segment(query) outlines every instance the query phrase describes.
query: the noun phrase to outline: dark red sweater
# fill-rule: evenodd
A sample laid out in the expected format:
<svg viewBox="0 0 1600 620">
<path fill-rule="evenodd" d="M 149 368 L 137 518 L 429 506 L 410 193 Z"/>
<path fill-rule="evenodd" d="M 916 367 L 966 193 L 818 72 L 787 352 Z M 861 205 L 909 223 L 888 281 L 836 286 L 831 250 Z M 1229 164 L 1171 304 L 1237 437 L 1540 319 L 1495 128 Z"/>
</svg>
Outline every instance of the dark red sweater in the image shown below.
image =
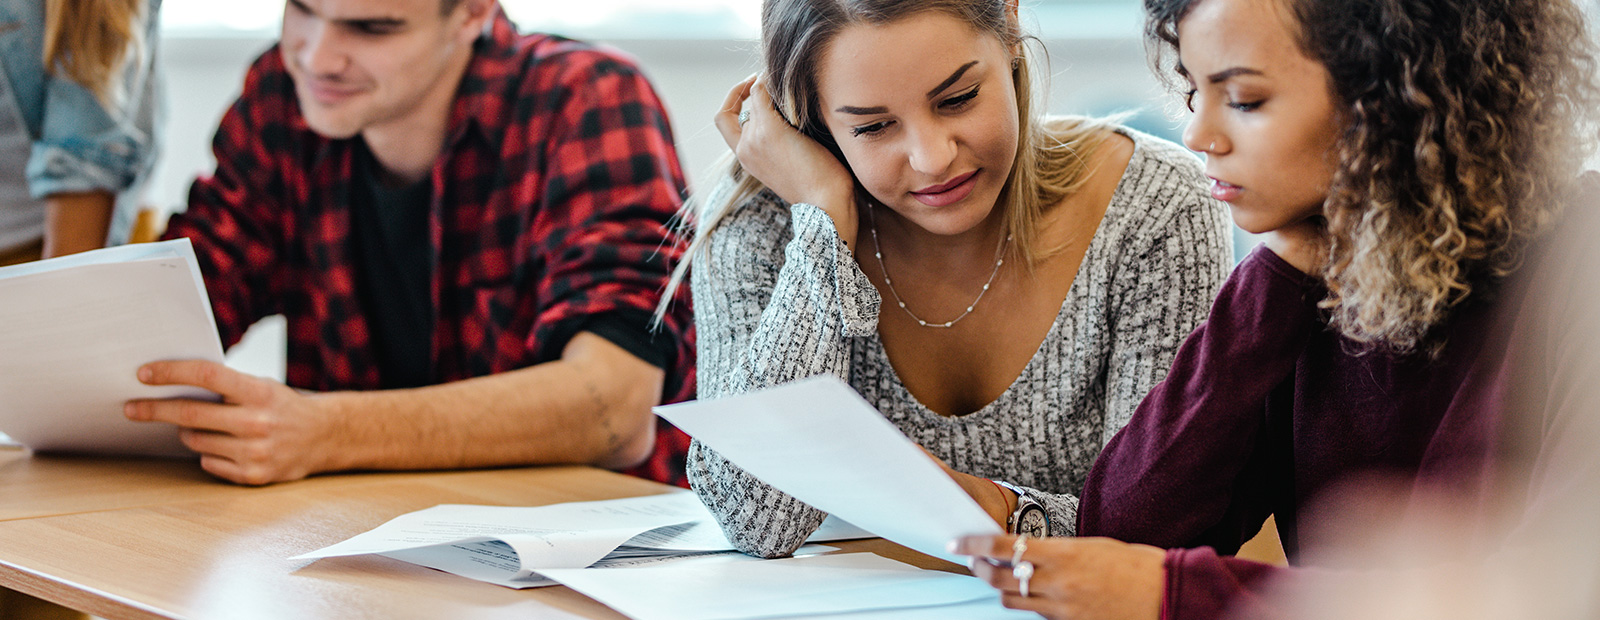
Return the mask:
<svg viewBox="0 0 1600 620">
<path fill-rule="evenodd" d="M 1521 444 L 1504 427 L 1512 391 L 1518 389 L 1518 428 L 1532 428 L 1534 458 L 1547 462 L 1556 446 L 1547 430 L 1561 427 L 1566 416 L 1587 415 L 1564 390 L 1583 385 L 1553 386 L 1552 376 L 1600 378 L 1592 347 L 1574 346 L 1563 322 L 1577 314 L 1574 296 L 1600 279 L 1595 240 L 1600 237 L 1592 199 L 1569 209 L 1565 236 L 1582 242 L 1545 241 L 1524 267 L 1489 294 L 1475 294 L 1442 326 L 1447 343 L 1439 358 L 1369 352 L 1332 332 L 1315 304 L 1327 291 L 1263 246 L 1250 255 L 1226 282 L 1207 320 L 1183 345 L 1166 380 L 1157 386 L 1096 461 L 1082 494 L 1078 535 L 1110 537 L 1169 548 L 1164 619 L 1218 618 L 1231 605 L 1250 605 L 1267 579 L 1288 571 L 1229 557 L 1274 513 L 1286 553 L 1294 563 L 1307 543 L 1299 531 L 1330 504 L 1318 495 L 1356 474 L 1372 473 L 1406 481 L 1414 491 L 1451 494 L 1465 510 L 1488 512 L 1496 497 L 1537 495 L 1563 468 L 1538 465 L 1538 474 L 1506 476 L 1502 466 Z M 1404 518 L 1407 500 L 1384 505 L 1393 515 L 1370 515 L 1376 520 Z M 1600 196 L 1600 179 L 1591 173 L 1583 182 L 1588 197 Z M 1578 272 L 1582 287 L 1547 284 Z"/>
</svg>

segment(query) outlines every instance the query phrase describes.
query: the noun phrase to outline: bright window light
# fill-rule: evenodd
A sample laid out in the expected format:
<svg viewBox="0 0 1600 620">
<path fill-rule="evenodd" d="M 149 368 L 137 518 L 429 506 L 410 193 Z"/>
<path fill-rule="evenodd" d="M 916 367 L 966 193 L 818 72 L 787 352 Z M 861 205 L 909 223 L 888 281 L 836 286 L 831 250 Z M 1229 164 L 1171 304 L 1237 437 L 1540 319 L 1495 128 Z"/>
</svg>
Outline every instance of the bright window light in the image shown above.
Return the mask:
<svg viewBox="0 0 1600 620">
<path fill-rule="evenodd" d="M 760 0 L 584 0 L 573 2 L 550 0 L 500 0 L 508 15 L 524 30 L 549 31 L 582 36 L 672 38 L 695 37 L 754 37 L 758 29 Z M 163 0 L 162 25 L 168 32 L 218 34 L 271 34 L 279 28 L 284 0 Z"/>
<path fill-rule="evenodd" d="M 752 39 L 758 36 L 761 0 L 500 0 L 510 17 L 525 31 L 554 32 L 581 38 L 606 39 Z M 162 27 L 168 34 L 206 36 L 276 36 L 285 0 L 163 0 Z M 1139 0 L 1022 0 L 1024 8 L 1042 24 L 1040 31 L 1049 36 L 1071 38 L 1114 38 L 1135 36 L 1141 17 Z"/>
</svg>

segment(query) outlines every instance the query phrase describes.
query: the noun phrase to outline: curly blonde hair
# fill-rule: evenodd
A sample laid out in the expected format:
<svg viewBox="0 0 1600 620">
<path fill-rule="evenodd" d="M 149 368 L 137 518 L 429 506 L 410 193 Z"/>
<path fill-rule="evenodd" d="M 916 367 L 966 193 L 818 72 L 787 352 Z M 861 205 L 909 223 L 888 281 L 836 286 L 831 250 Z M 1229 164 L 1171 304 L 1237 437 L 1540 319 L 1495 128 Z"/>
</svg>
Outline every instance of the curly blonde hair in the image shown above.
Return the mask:
<svg viewBox="0 0 1600 620">
<path fill-rule="evenodd" d="M 1284 0 L 1297 18 L 1301 50 L 1328 68 L 1332 91 L 1347 123 L 1336 149 L 1339 162 L 1323 210 L 1331 243 L 1322 273 L 1330 294 L 1321 302 L 1333 327 L 1350 340 L 1403 353 L 1420 349 L 1435 354 L 1443 345 L 1437 330 L 1466 299 L 1490 293 L 1498 281 L 1518 268 L 1528 245 L 1560 215 L 1565 194 L 1600 137 L 1600 100 L 1594 44 L 1587 36 L 1582 10 L 1568 0 Z M 1172 52 L 1177 50 L 1177 24 L 1200 0 L 1146 0 L 1148 39 Z"/>
</svg>

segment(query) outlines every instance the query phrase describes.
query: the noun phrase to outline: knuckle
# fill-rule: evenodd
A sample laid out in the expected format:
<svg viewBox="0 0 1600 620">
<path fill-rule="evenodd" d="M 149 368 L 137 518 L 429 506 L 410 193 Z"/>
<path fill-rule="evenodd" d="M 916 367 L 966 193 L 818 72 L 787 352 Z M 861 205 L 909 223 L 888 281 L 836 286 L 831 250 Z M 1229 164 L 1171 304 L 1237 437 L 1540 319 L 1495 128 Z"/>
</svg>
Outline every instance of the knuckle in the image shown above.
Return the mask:
<svg viewBox="0 0 1600 620">
<path fill-rule="evenodd" d="M 242 425 L 242 430 L 245 435 L 252 437 L 265 437 L 271 434 L 274 429 L 273 417 L 266 412 L 256 411 L 244 418 Z"/>
<path fill-rule="evenodd" d="M 186 427 L 194 427 L 198 425 L 202 417 L 201 407 L 196 403 L 189 401 L 185 401 L 175 404 L 174 409 L 175 418 L 178 425 Z"/>
<path fill-rule="evenodd" d="M 258 486 L 265 485 L 273 481 L 268 471 L 265 467 L 257 465 L 244 465 L 241 470 L 240 479 L 240 483 L 252 486 Z"/>
<path fill-rule="evenodd" d="M 268 462 L 272 458 L 274 451 L 268 443 L 264 442 L 251 442 L 246 444 L 240 456 L 240 460 L 249 463 L 256 463 L 256 464 Z"/>
<path fill-rule="evenodd" d="M 200 364 L 195 369 L 195 373 L 198 380 L 203 383 L 210 385 L 214 384 L 220 378 L 219 367 L 213 364 Z"/>
<path fill-rule="evenodd" d="M 245 385 L 244 391 L 247 398 L 252 402 L 257 402 L 268 403 L 277 401 L 278 393 L 274 390 L 274 386 L 268 382 L 254 378 L 251 378 Z"/>
</svg>

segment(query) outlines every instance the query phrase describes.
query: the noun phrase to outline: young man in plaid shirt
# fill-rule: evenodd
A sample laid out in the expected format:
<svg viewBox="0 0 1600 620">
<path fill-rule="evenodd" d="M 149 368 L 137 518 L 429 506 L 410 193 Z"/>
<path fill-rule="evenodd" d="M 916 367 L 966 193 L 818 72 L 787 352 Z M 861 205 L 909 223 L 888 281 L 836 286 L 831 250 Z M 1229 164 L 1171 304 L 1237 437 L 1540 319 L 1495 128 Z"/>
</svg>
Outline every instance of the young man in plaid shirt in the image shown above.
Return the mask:
<svg viewBox="0 0 1600 620">
<path fill-rule="evenodd" d="M 551 463 L 591 463 L 681 485 L 685 436 L 651 416 L 650 406 L 689 397 L 693 386 L 694 351 L 687 300 L 678 300 L 658 331 L 650 328 L 651 313 L 681 249 L 666 224 L 679 206 L 684 186 L 663 106 L 633 63 L 615 52 L 547 35 L 519 35 L 494 0 L 287 0 L 280 44 L 257 60 L 213 141 L 218 167 L 191 188 L 188 211 L 170 222 L 167 237 L 189 237 L 195 243 L 223 341 L 231 346 L 256 319 L 279 312 L 288 318 L 288 386 L 201 361 L 154 362 L 138 370 L 144 383 L 194 385 L 222 394 L 222 403 L 181 400 L 132 401 L 126 411 L 132 420 L 175 423 L 208 472 L 237 483 L 266 484 L 333 470 L 432 469 Z"/>
</svg>

